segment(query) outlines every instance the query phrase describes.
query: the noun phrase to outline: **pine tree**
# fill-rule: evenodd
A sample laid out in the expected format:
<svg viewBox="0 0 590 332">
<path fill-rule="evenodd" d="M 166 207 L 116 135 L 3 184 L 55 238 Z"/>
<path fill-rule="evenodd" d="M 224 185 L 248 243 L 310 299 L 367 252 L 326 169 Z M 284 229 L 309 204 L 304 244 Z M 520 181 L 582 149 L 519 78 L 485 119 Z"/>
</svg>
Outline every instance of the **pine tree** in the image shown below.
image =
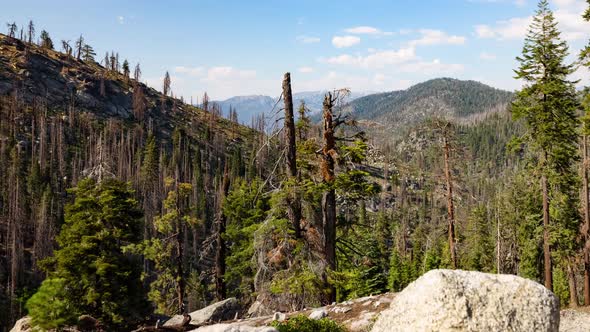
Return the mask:
<svg viewBox="0 0 590 332">
<path fill-rule="evenodd" d="M 130 71 L 129 62 L 125 59 L 122 65 L 123 73 L 125 80 L 128 80 L 129 78 Z"/>
<path fill-rule="evenodd" d="M 138 208 L 133 192 L 126 183 L 111 179 L 107 179 L 100 183 L 87 179 L 80 182 L 72 192 L 75 196 L 75 201 L 66 207 L 65 223 L 57 239 L 59 246 L 53 257 L 44 262 L 49 278 L 55 281 L 44 285 L 28 304 L 31 314 L 41 314 L 33 319 L 40 319 L 49 314 L 43 312 L 44 303 L 38 300 L 50 295 L 58 296 L 59 300 L 69 304 L 69 309 L 53 319 L 64 318 L 66 323 L 73 313 L 88 314 L 96 318 L 107 327 L 116 328 L 128 327 L 142 319 L 148 308 L 141 285 L 138 261 L 132 257 L 123 253 L 123 246 L 140 242 L 141 212 Z M 55 282 L 59 282 L 67 292 L 63 293 L 56 292 Z"/>
<path fill-rule="evenodd" d="M 52 50 L 54 48 L 54 44 L 47 31 L 43 30 L 42 29 L 40 36 L 41 42 L 40 46 L 43 48 Z"/>
<path fill-rule="evenodd" d="M 155 275 L 149 277 L 153 280 L 150 285 L 149 299 L 157 306 L 157 311 L 164 314 L 183 314 L 185 310 L 186 282 L 186 274 L 184 254 L 184 242 L 183 230 L 186 225 L 194 225 L 198 222 L 190 213 L 191 207 L 186 205 L 187 199 L 192 191 L 192 185 L 188 183 L 180 183 L 174 179 L 166 178 L 166 186 L 171 189 L 163 202 L 164 213 L 153 221 L 158 237 L 143 241 L 143 243 L 126 247 L 127 251 L 144 254 L 145 258 L 153 262 L 155 267 Z"/>
<path fill-rule="evenodd" d="M 163 83 L 163 88 L 162 92 L 164 96 L 168 96 L 169 92 L 170 94 L 171 83 L 171 79 L 169 74 L 168 71 L 166 71 Z"/>
<path fill-rule="evenodd" d="M 586 306 L 590 305 L 590 193 L 588 168 L 590 161 L 588 154 L 588 136 L 590 136 L 590 91 L 587 87 L 584 92 L 583 109 L 584 107 L 584 115 L 582 119 L 582 136 L 583 144 L 582 143 L 583 158 L 582 164 L 583 184 L 584 224 L 582 228 L 582 238 L 584 243 L 583 250 L 584 276 L 584 303 Z M 590 42 L 581 52 L 580 57 L 581 63 L 590 70 Z M 586 9 L 583 15 L 584 20 L 590 21 L 590 7 Z"/>
<path fill-rule="evenodd" d="M 91 45 L 85 44 L 82 49 L 82 53 L 83 53 L 82 59 L 86 62 L 94 61 L 94 56 L 96 56 L 96 54 Z"/>
<path fill-rule="evenodd" d="M 7 23 L 8 31 L 8 36 L 12 38 L 15 38 L 18 27 L 15 22 L 11 22 L 13 23 Z"/>
<path fill-rule="evenodd" d="M 558 254 L 556 258 L 564 259 L 573 253 L 575 242 L 575 235 L 579 221 L 577 210 L 576 174 L 572 167 L 577 157 L 577 122 L 576 113 L 577 105 L 575 94 L 574 82 L 568 80 L 568 76 L 572 73 L 573 67 L 565 63 L 568 52 L 568 45 L 561 39 L 557 24 L 546 0 L 541 0 L 525 41 L 522 55 L 516 59 L 521 63 L 516 72 L 516 79 L 523 80 L 525 84 L 522 90 L 518 92 L 512 106 L 512 112 L 515 119 L 524 119 L 528 128 L 527 142 L 529 150 L 535 154 L 537 174 L 542 188 L 543 202 L 543 220 L 544 282 L 547 289 L 552 289 L 552 250 Z"/>
</svg>

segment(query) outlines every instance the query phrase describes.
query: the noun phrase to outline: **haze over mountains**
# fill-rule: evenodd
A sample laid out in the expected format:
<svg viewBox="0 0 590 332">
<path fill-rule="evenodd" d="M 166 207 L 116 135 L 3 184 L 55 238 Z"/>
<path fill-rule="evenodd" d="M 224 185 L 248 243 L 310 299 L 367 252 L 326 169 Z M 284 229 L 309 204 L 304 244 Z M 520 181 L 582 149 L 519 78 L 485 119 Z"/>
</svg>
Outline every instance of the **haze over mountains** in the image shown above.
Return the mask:
<svg viewBox="0 0 590 332">
<path fill-rule="evenodd" d="M 249 124 L 253 116 L 263 113 L 267 116 L 272 116 L 273 108 L 280 97 L 272 97 L 264 95 L 251 95 L 249 96 L 236 96 L 220 101 L 216 101 L 220 106 L 224 114 L 228 114 L 230 107 L 236 110 L 240 123 L 244 123 Z M 324 96 L 327 91 L 309 91 L 305 92 L 293 93 L 293 100 L 295 107 L 298 107 L 303 100 L 307 108 L 314 114 L 321 111 Z M 375 92 L 353 92 L 345 100 L 349 102 L 361 97 L 367 96 Z M 280 107 L 274 109 L 275 113 Z"/>
</svg>

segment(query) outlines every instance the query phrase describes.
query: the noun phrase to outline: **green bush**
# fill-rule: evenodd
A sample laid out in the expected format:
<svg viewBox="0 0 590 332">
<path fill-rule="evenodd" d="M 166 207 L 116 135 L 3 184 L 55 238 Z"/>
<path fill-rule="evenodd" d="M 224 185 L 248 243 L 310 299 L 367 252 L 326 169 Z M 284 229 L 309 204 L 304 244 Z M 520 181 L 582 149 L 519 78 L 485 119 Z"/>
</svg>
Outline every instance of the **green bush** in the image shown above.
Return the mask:
<svg viewBox="0 0 590 332">
<path fill-rule="evenodd" d="M 65 279 L 61 278 L 56 278 L 52 279 L 45 279 L 37 292 L 27 301 L 26 306 L 32 319 L 33 325 L 47 330 L 57 328 L 69 324 L 75 323 L 77 316 L 73 305 L 66 299 L 65 288 Z"/>
<path fill-rule="evenodd" d="M 299 315 L 289 318 L 288 320 L 281 322 L 276 321 L 270 324 L 274 327 L 280 332 L 345 332 L 346 330 L 341 326 L 337 323 L 327 318 L 325 318 L 318 320 L 313 320 L 306 317 L 307 316 Z"/>
</svg>

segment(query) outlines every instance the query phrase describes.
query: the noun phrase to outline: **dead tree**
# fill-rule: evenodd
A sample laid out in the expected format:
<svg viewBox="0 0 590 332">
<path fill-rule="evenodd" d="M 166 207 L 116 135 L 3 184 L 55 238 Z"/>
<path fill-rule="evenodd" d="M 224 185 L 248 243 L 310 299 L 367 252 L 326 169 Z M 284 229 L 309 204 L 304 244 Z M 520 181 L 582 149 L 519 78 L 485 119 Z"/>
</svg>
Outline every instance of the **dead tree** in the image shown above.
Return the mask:
<svg viewBox="0 0 590 332">
<path fill-rule="evenodd" d="M 286 160 L 286 165 L 289 181 L 290 183 L 294 184 L 293 187 L 294 192 L 289 195 L 288 202 L 289 209 L 288 213 L 290 221 L 293 227 L 296 238 L 300 238 L 301 234 L 300 228 L 301 214 L 301 202 L 297 180 L 296 149 L 296 137 L 294 116 L 292 95 L 290 73 L 285 73 L 282 86 L 284 102 L 285 112 L 284 126 L 285 130 Z"/>
<path fill-rule="evenodd" d="M 586 306 L 590 305 L 590 200 L 589 196 L 590 194 L 588 180 L 588 164 L 587 135 L 583 135 L 582 150 L 583 160 L 582 164 L 583 170 L 583 188 L 584 220 L 582 228 L 583 244 L 584 242 L 583 251 L 584 277 L 584 303 Z"/>
<path fill-rule="evenodd" d="M 455 213 L 453 191 L 452 168 L 450 164 L 452 145 L 454 130 L 453 126 L 449 121 L 442 119 L 432 119 L 430 122 L 430 127 L 440 138 L 442 142 L 442 146 L 444 161 L 444 173 L 446 189 L 447 209 L 448 237 L 451 265 L 453 269 L 457 268 L 456 242 L 455 225 Z"/>
<path fill-rule="evenodd" d="M 34 24 L 32 20 L 30 20 L 28 26 L 28 43 L 31 44 L 33 43 L 33 39 L 35 34 L 35 29 Z"/>
<path fill-rule="evenodd" d="M 322 177 L 322 181 L 326 184 L 328 189 L 323 193 L 321 202 L 322 212 L 322 224 L 324 239 L 324 253 L 327 267 L 332 270 L 336 270 L 336 195 L 333 187 L 333 183 L 335 179 L 335 159 L 337 158 L 335 133 L 336 125 L 333 120 L 333 104 L 335 100 L 331 93 L 327 93 L 324 99 L 323 106 L 323 147 L 321 150 L 321 161 L 320 168 Z M 335 301 L 335 293 L 333 288 L 327 299 L 329 303 Z"/>
<path fill-rule="evenodd" d="M 216 296 L 218 300 L 223 300 L 227 295 L 224 277 L 226 269 L 225 259 L 226 255 L 226 245 L 223 237 L 226 227 L 226 217 L 223 211 L 223 200 L 228 195 L 230 183 L 229 174 L 229 167 L 226 161 L 224 168 L 223 182 L 222 183 L 219 200 L 219 208 L 217 220 L 216 241 L 215 270 L 215 280 Z"/>
<path fill-rule="evenodd" d="M 168 71 L 165 74 L 165 75 L 163 83 L 163 90 L 162 92 L 164 96 L 168 96 L 168 95 L 170 91 L 171 83 L 171 79 L 169 74 Z"/>
<path fill-rule="evenodd" d="M 80 35 L 76 42 L 76 59 L 79 60 L 81 59 L 82 51 L 82 49 L 84 45 L 84 39 L 82 35 Z"/>
</svg>

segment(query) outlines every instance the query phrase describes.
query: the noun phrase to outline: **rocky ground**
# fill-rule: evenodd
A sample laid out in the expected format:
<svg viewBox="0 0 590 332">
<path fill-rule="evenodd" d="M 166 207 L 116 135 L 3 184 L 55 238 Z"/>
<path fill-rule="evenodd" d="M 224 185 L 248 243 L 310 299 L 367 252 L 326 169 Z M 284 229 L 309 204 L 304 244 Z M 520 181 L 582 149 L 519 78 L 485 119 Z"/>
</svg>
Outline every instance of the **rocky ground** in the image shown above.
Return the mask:
<svg viewBox="0 0 590 332">
<path fill-rule="evenodd" d="M 590 307 L 560 310 L 556 296 L 539 284 L 516 276 L 487 274 L 476 272 L 441 270 L 435 270 L 427 273 L 400 293 L 391 293 L 361 298 L 323 307 L 288 313 L 277 312 L 271 315 L 245 318 L 237 318 L 242 311 L 235 299 L 228 299 L 191 313 L 190 317 L 176 316 L 163 323 L 140 330 L 147 331 L 245 332 L 277 332 L 274 328 L 269 326 L 274 320 L 283 321 L 297 315 L 304 315 L 312 319 L 328 318 L 337 322 L 351 332 L 427 331 L 514 331 L 581 332 L 590 331 Z M 30 319 L 26 317 L 17 322 L 11 332 L 31 332 Z M 175 329 L 184 323 L 183 329 Z"/>
</svg>

